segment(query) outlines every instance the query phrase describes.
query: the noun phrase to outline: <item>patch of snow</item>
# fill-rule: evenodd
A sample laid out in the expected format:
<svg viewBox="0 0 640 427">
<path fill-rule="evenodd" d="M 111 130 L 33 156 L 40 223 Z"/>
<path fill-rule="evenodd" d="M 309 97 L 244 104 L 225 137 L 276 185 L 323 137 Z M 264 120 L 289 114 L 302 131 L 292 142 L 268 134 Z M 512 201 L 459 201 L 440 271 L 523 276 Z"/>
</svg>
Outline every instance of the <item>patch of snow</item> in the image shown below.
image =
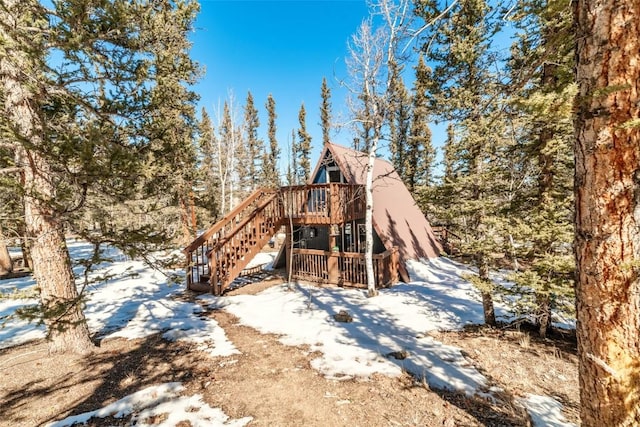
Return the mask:
<svg viewBox="0 0 640 427">
<path fill-rule="evenodd" d="M 561 411 L 562 409 L 562 404 L 552 397 L 529 394 L 524 398 L 518 400 L 527 410 L 531 417 L 534 427 L 576 427 L 575 424 L 567 422 Z"/>
<path fill-rule="evenodd" d="M 312 361 L 312 366 L 327 377 L 337 379 L 369 376 L 374 373 L 397 377 L 404 370 L 426 380 L 431 386 L 462 391 L 469 395 L 477 394 L 486 387 L 487 381 L 462 354 L 458 348 L 445 345 L 424 334 L 425 331 L 458 328 L 478 317 L 476 303 L 455 295 L 457 291 L 466 296 L 466 290 L 455 290 L 455 283 L 443 288 L 432 288 L 422 283 L 409 283 L 382 290 L 376 298 L 367 298 L 362 290 L 332 288 L 322 289 L 300 286 L 293 292 L 285 285 L 268 289 L 256 295 L 243 295 L 221 298 L 202 296 L 212 301 L 210 307 L 222 308 L 238 317 L 241 323 L 265 333 L 281 334 L 280 341 L 287 346 L 307 345 L 323 354 Z M 332 316 L 343 309 L 353 316 L 353 323 L 338 323 Z M 397 360 L 389 354 L 403 350 L 407 355 L 406 359 Z"/>
<path fill-rule="evenodd" d="M 90 284 L 84 291 L 87 298 L 84 311 L 90 331 L 105 339 L 120 337 L 130 339 L 141 338 L 163 331 L 165 339 L 196 342 L 200 348 L 215 356 L 227 356 L 238 352 L 214 319 L 199 316 L 203 309 L 199 304 L 183 301 L 177 298 L 183 291 L 182 286 L 169 284 L 165 274 L 149 267 L 142 262 L 129 260 L 114 248 L 107 247 L 108 256 L 119 260 L 96 268 L 90 277 L 109 276 L 107 280 Z M 0 348 L 5 348 L 45 336 L 44 327 L 12 317 L 5 320 L 0 331 Z M 26 304 L 36 304 L 36 300 L 0 299 L 0 319 L 13 314 L 17 308 Z M 93 248 L 90 244 L 84 242 L 68 241 L 70 253 L 77 259 L 91 255 Z M 36 287 L 32 277 L 9 280 L 4 286 L 27 290 Z M 82 288 L 80 279 L 77 287 Z"/>
<path fill-rule="evenodd" d="M 273 269 L 273 263 L 278 253 L 277 251 L 275 252 L 261 252 L 256 255 L 247 265 L 244 269 L 249 269 L 260 265 L 264 265 L 263 269 L 268 270 Z"/>
<path fill-rule="evenodd" d="M 203 401 L 201 394 L 188 397 L 183 397 L 162 403 L 152 408 L 148 408 L 142 411 L 131 419 L 137 427 L 148 427 L 159 425 L 156 423 L 148 424 L 144 423 L 144 420 L 163 414 L 168 414 L 168 417 L 162 421 L 162 425 L 173 426 L 179 425 L 179 423 L 187 422 L 192 427 L 213 427 L 217 426 L 236 427 L 241 427 L 247 425 L 254 418 L 246 417 L 235 420 L 230 420 L 228 416 L 220 409 L 211 407 Z"/>
<path fill-rule="evenodd" d="M 4 279 L 0 281 L 0 293 L 4 295 L 9 295 L 13 293 L 27 290 L 32 289 L 35 285 L 35 279 L 31 276 L 25 276 L 27 277 L 8 279 Z M 5 299 L 0 299 L 0 304 L 3 300 Z"/>
<path fill-rule="evenodd" d="M 71 426 L 75 424 L 85 424 L 92 418 L 103 418 L 108 417 L 121 418 L 132 413 L 153 405 L 157 405 L 162 402 L 168 399 L 176 398 L 184 388 L 179 382 L 173 382 L 149 387 L 125 397 L 100 409 L 68 417 L 62 420 L 48 424 L 48 427 L 58 427 Z"/>
<path fill-rule="evenodd" d="M 8 317 L 13 315 L 18 308 L 38 304 L 38 301 L 34 299 L 18 299 L 2 298 L 0 301 L 0 349 L 15 346 L 32 340 L 41 339 L 46 337 L 46 332 L 44 326 L 39 326 L 24 320 L 13 317 Z"/>
<path fill-rule="evenodd" d="M 103 418 L 107 417 L 122 418 L 133 414 L 131 419 L 132 425 L 141 426 L 157 425 L 157 423 L 148 424 L 144 422 L 152 417 L 165 415 L 162 425 L 177 425 L 182 422 L 187 422 L 194 427 L 218 426 L 239 427 L 247 425 L 253 418 L 247 417 L 237 420 L 232 420 L 219 409 L 211 407 L 202 400 L 202 396 L 198 395 L 183 397 L 178 394 L 185 389 L 180 383 L 174 382 L 149 387 L 127 396 L 100 409 L 73 416 L 48 424 L 47 427 L 60 427 L 71 426 L 75 424 L 85 424 L 93 418 Z"/>
</svg>

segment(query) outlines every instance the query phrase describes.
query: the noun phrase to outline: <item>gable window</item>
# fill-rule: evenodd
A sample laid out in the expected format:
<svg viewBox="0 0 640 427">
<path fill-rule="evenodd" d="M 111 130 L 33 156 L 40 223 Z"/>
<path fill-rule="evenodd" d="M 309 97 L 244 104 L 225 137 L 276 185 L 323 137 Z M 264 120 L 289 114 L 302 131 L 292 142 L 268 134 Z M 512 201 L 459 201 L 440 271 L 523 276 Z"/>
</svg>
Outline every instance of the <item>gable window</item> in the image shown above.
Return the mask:
<svg viewBox="0 0 640 427">
<path fill-rule="evenodd" d="M 337 166 L 328 166 L 327 169 L 327 182 L 330 183 L 343 183 L 345 182 L 344 177 L 340 170 Z"/>
</svg>

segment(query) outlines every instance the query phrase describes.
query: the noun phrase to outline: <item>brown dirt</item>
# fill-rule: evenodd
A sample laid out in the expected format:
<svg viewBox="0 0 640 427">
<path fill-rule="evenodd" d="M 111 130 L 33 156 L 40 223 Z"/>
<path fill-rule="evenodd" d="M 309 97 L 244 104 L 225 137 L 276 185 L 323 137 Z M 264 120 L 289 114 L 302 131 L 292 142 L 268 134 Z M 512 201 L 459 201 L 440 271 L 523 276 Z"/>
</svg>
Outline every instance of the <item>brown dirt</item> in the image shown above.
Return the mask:
<svg viewBox="0 0 640 427">
<path fill-rule="evenodd" d="M 494 401 L 471 399 L 457 393 L 430 389 L 407 375 L 394 379 L 378 375 L 365 380 L 328 381 L 309 366 L 314 356 L 307 348 L 283 346 L 274 335 L 263 335 L 250 328 L 238 324 L 235 317 L 223 311 L 215 311 L 208 314 L 217 320 L 241 354 L 228 357 L 213 358 L 187 344 L 166 342 L 158 335 L 138 340 L 115 339 L 101 342 L 92 356 L 48 355 L 45 341 L 36 342 L 0 351 L 0 426 L 38 426 L 67 416 L 97 409 L 145 387 L 171 381 L 181 381 L 186 387 L 185 395 L 201 394 L 211 407 L 220 407 L 230 418 L 253 417 L 252 426 L 524 426 L 530 423 L 523 410 L 514 404 L 514 398 L 530 392 L 555 396 L 565 405 L 569 421 L 577 422 L 577 372 L 574 346 L 565 340 L 536 340 L 521 332 L 478 328 L 461 332 L 442 332 L 433 334 L 436 339 L 461 347 L 465 353 L 494 385 L 503 389 Z M 127 419 L 97 419 L 90 422 L 90 426 L 127 425 Z M 267 286 L 263 283 L 248 286 L 234 293 L 252 293 Z"/>
</svg>

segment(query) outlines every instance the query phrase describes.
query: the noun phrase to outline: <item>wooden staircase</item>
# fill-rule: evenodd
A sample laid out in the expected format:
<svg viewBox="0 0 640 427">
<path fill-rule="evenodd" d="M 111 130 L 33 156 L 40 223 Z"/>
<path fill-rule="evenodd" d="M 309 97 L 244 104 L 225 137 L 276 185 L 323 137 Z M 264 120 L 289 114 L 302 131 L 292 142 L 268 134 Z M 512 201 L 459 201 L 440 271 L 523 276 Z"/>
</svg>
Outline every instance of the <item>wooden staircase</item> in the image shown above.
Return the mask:
<svg viewBox="0 0 640 427">
<path fill-rule="evenodd" d="M 215 295 L 221 295 L 224 291 L 277 231 L 282 224 L 283 219 L 281 198 L 275 190 L 259 189 L 254 192 L 231 212 L 211 227 L 190 244 L 184 251 L 187 256 L 187 285 L 189 289 L 195 289 L 198 284 L 210 284 L 211 290 Z"/>
<path fill-rule="evenodd" d="M 365 207 L 363 186 L 334 183 L 282 187 L 276 190 L 264 189 L 256 190 L 231 212 L 193 241 L 184 251 L 187 257 L 187 285 L 189 289 L 198 290 L 208 289 L 216 295 L 221 295 L 254 257 L 286 221 L 296 226 L 340 224 L 355 219 L 364 218 Z"/>
</svg>

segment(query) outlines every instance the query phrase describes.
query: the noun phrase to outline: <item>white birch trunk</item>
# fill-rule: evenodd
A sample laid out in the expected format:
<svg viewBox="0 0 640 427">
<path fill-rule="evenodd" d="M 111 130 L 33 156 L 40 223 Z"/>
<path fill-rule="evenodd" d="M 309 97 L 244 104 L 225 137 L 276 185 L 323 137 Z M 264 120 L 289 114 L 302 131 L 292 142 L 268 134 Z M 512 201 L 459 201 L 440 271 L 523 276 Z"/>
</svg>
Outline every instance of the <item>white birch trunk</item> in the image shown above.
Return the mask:
<svg viewBox="0 0 640 427">
<path fill-rule="evenodd" d="M 368 155 L 368 161 L 366 171 L 366 177 L 365 190 L 366 194 L 365 231 L 365 263 L 367 278 L 367 293 L 370 298 L 378 294 L 376 287 L 376 280 L 374 272 L 373 259 L 373 173 L 378 141 L 378 137 L 374 137 Z"/>
</svg>

